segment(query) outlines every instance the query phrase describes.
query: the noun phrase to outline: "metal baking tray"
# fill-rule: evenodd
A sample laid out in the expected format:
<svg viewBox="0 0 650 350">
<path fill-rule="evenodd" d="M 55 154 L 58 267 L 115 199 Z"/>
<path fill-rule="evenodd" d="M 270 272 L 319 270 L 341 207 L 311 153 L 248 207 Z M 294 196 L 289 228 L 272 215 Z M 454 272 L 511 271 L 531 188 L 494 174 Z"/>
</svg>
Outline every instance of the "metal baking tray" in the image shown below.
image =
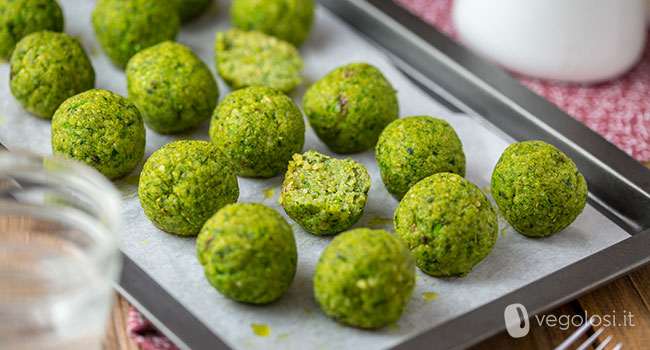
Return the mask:
<svg viewBox="0 0 650 350">
<path fill-rule="evenodd" d="M 506 306 L 515 303 L 523 303 L 531 316 L 553 308 L 650 262 L 650 171 L 610 143 L 519 83 L 499 68 L 481 59 L 389 0 L 319 0 L 321 4 L 351 26 L 391 58 L 392 63 L 424 91 L 451 110 L 482 118 L 512 140 L 542 139 L 558 147 L 575 161 L 587 180 L 590 188 L 590 204 L 630 234 L 628 238 L 495 300 L 412 338 L 395 347 L 401 349 L 438 348 L 442 349 L 465 348 L 505 329 L 505 323 L 501 316 Z M 194 349 L 229 349 L 223 341 L 125 255 L 123 273 L 116 289 L 140 310 L 162 332 L 181 348 Z"/>
<path fill-rule="evenodd" d="M 436 348 L 441 349 L 464 348 L 479 342 L 505 329 L 505 323 L 501 316 L 506 306 L 521 301 L 532 316 L 560 305 L 650 262 L 650 170 L 550 103 L 529 90 L 499 68 L 475 55 L 397 5 L 391 0 L 320 0 L 321 4 L 350 25 L 390 57 L 394 65 L 431 96 L 452 110 L 481 117 L 514 140 L 538 139 L 552 143 L 574 160 L 588 181 L 591 204 L 632 236 L 605 249 L 398 345 L 398 349 Z M 124 270 L 117 289 L 179 347 L 192 349 L 228 349 L 227 345 L 179 303 L 125 255 Z"/>
</svg>

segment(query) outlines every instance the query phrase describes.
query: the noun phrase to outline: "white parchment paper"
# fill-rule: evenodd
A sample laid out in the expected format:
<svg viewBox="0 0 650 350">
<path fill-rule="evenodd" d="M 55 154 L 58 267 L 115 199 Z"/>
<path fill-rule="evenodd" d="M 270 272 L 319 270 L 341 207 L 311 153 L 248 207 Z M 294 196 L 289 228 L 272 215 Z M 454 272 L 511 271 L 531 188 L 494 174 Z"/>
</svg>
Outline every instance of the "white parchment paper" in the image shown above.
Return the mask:
<svg viewBox="0 0 650 350">
<path fill-rule="evenodd" d="M 531 239 L 516 233 L 501 219 L 500 236 L 492 253 L 464 278 L 433 278 L 418 272 L 417 286 L 405 313 L 397 324 L 375 331 L 365 331 L 340 325 L 326 317 L 319 309 L 313 298 L 312 274 L 320 254 L 331 239 L 314 236 L 293 225 L 299 253 L 297 274 L 291 287 L 278 301 L 266 306 L 245 305 L 226 299 L 209 285 L 195 256 L 195 240 L 166 234 L 153 227 L 144 215 L 137 197 L 138 169 L 130 176 L 115 183 L 123 191 L 125 227 L 120 246 L 123 251 L 228 344 L 239 349 L 307 349 L 355 349 L 388 348 L 424 331 L 460 315 L 628 237 L 626 233 L 589 206 L 571 227 L 549 238 Z M 509 142 L 478 121 L 463 115 L 454 115 L 421 91 L 392 66 L 384 55 L 325 9 L 319 7 L 311 37 L 300 49 L 305 62 L 305 81 L 292 95 L 296 103 L 300 101 L 306 87 L 334 68 L 353 61 L 369 62 L 382 70 L 398 91 L 401 116 L 428 115 L 445 118 L 454 127 L 462 140 L 467 158 L 467 178 L 489 193 L 490 175 L 497 160 Z M 44 155 L 50 154 L 50 122 L 29 115 L 10 94 L 8 84 L 9 64 L 1 63 L 0 71 L 0 141 L 11 150 L 25 150 Z M 59 0 L 64 10 L 66 23 L 65 32 L 81 39 L 97 73 L 96 87 L 126 95 L 125 77 L 122 71 L 113 66 L 101 50 L 90 24 L 90 15 L 95 2 L 86 0 Z M 215 31 L 229 28 L 228 6 L 221 0 L 198 20 L 183 27 L 176 41 L 191 47 L 215 73 L 213 55 Z M 382 183 L 373 151 L 369 151 L 350 157 L 366 166 L 373 180 L 365 212 L 356 227 L 367 226 L 392 230 L 391 218 L 398 202 L 389 195 Z M 240 202 L 255 201 L 269 205 L 285 215 L 277 200 L 282 176 L 264 180 L 239 178 Z M 175 136 L 165 136 L 148 131 L 145 159 L 163 145 L 177 139 L 208 139 L 208 122 L 193 131 Z M 308 127 L 305 148 L 332 155 Z M 265 337 L 255 336 L 251 324 L 268 325 L 271 334 Z M 220 79 L 221 99 L 229 90 Z"/>
</svg>

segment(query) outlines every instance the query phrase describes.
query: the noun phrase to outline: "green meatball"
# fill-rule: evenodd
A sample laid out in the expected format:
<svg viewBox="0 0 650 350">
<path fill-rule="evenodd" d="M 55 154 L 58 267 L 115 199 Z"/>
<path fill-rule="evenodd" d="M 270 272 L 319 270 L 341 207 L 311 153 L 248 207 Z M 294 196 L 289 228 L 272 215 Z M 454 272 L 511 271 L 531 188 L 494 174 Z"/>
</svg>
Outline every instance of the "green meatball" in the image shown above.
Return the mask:
<svg viewBox="0 0 650 350">
<path fill-rule="evenodd" d="M 289 43 L 257 31 L 245 31 L 233 29 L 216 33 L 215 50 L 215 57 L 218 74 L 234 89 L 251 86 L 266 86 L 286 92 L 292 91 L 302 80 L 302 71 L 303 62 L 296 48 Z"/>
<path fill-rule="evenodd" d="M 140 175 L 138 192 L 141 205 L 150 221 L 158 228 L 168 233 L 186 236 L 196 235 L 204 224 L 211 216 L 225 205 L 236 202 L 239 196 L 239 188 L 234 170 L 230 162 L 217 146 L 207 141 L 176 141 L 163 146 L 147 160 Z"/>
<path fill-rule="evenodd" d="M 289 163 L 279 198 L 279 202 L 283 207 L 288 216 L 294 220 L 307 231 L 316 235 L 326 235 L 333 234 L 346 230 L 356 223 L 363 213 L 371 183 L 370 177 L 363 165 L 350 159 L 343 160 L 329 157 L 310 150 L 303 155 L 295 154 Z"/>
<path fill-rule="evenodd" d="M 297 251 L 292 229 L 286 221 L 278 212 L 262 204 L 256 203 L 239 203 L 225 206 L 207 221 L 201 230 L 197 240 L 197 256 L 204 269 L 206 278 L 216 289 L 227 297 L 240 302 L 259 304 L 272 302 L 281 296 L 290 286 L 295 274 L 297 262 Z"/>
<path fill-rule="evenodd" d="M 13 50 L 17 42 L 25 36 L 34 32 L 45 30 L 56 32 L 62 32 L 64 23 L 62 12 L 56 1 L 52 0 L 0 0 L 0 59 L 9 59 Z"/>
<path fill-rule="evenodd" d="M 145 123 L 149 128 L 161 133 L 172 133 L 181 131 L 191 128 L 208 119 L 215 107 L 219 96 L 219 90 L 213 75 L 204 63 L 187 47 L 170 41 L 166 41 L 143 50 L 133 56 L 129 61 L 126 68 L 126 74 L 129 97 L 136 105 L 141 112 Z"/>
<path fill-rule="evenodd" d="M 10 60 L 10 91 L 26 110 L 35 115 L 42 118 L 50 119 L 60 104 L 68 98 L 82 92 L 93 88 L 95 83 L 95 74 L 92 66 L 80 43 L 75 39 L 65 34 L 46 31 L 40 31 L 26 36 L 18 42 Z"/>
<path fill-rule="evenodd" d="M 381 132 L 389 123 L 398 118 L 399 110 L 396 92 L 379 70 L 367 63 L 352 63 L 333 70 L 309 88 L 303 98 L 303 109 L 312 127 L 321 140 L 333 151 L 337 153 L 355 153 L 363 151 L 375 145 Z"/>
<path fill-rule="evenodd" d="M 163 41 L 172 40 L 176 37 L 180 24 L 179 16 L 176 10 L 167 0 L 99 0 L 92 14 L 92 23 L 98 40 L 109 58 L 122 69 L 131 57 L 139 51 Z"/>
<path fill-rule="evenodd" d="M 314 5 L 313 0 L 234 0 L 231 6 L 231 20 L 235 27 L 245 30 L 257 30 L 289 42 L 297 46 L 301 44 L 307 37 L 311 28 L 314 11 Z"/>
<path fill-rule="evenodd" d="M 417 265 L 423 272 L 436 277 L 465 275 L 491 252 L 497 239 L 498 227 L 497 215 L 490 202 L 477 186 L 458 175 L 451 173 L 436 173 L 415 184 L 406 194 L 398 206 L 394 216 L 395 231 L 404 240 L 415 257 Z"/>
<path fill-rule="evenodd" d="M 316 267 L 313 280 L 315 298 L 323 311 L 330 317 L 339 322 L 356 327 L 373 329 L 382 327 L 399 320 L 407 305 L 415 285 L 415 265 L 413 257 L 402 241 L 392 234 L 382 230 L 372 230 L 365 227 L 345 232 L 334 238 L 322 255 Z"/>
<path fill-rule="evenodd" d="M 145 130 L 140 113 L 134 104 L 127 99 L 111 92 L 103 90 L 90 90 L 74 96 L 64 101 L 53 116 L 51 136 L 53 154 L 75 159 L 94 167 L 110 179 L 119 178 L 131 172 L 137 165 L 144 155 L 145 143 Z"/>
<path fill-rule="evenodd" d="M 492 194 L 501 212 L 514 229 L 527 236 L 536 237 L 549 236 L 569 226 L 581 213 L 586 205 L 588 194 L 587 183 L 572 160 L 555 147 L 542 141 L 527 141 L 513 144 L 506 149 L 499 160 L 492 175 L 491 184 Z"/>
<path fill-rule="evenodd" d="M 187 21 L 199 16 L 206 10 L 208 6 L 214 2 L 214 0 L 168 0 L 176 9 L 180 17 L 181 21 Z"/>
<path fill-rule="evenodd" d="M 426 116 L 415 116 L 396 120 L 392 122 L 384 129 L 379 138 L 376 148 L 376 156 L 383 181 L 388 191 L 399 200 L 404 196 L 408 189 L 424 178 L 439 172 L 450 172 L 465 176 L 465 155 L 462 149 L 462 143 L 452 127 L 446 121 Z"/>
<path fill-rule="evenodd" d="M 296 104 L 285 94 L 272 88 L 259 86 L 237 90 L 229 94 L 219 105 L 215 110 L 210 126 L 210 140 L 222 149 L 232 162 L 238 175 L 249 177 L 269 177 L 277 175 L 286 170 L 287 165 L 293 154 L 301 152 L 304 142 L 305 126 L 303 116 Z"/>
</svg>

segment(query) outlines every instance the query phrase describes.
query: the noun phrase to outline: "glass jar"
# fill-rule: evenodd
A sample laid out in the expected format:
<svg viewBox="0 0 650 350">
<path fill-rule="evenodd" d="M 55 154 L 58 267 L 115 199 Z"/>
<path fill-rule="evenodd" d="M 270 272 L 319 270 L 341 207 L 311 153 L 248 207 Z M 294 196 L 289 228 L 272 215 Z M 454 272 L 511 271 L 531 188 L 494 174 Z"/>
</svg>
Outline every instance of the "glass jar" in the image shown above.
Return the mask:
<svg viewBox="0 0 650 350">
<path fill-rule="evenodd" d="M 5 152 L 0 152 L 0 349 L 22 350 L 27 349 L 98 349 L 104 334 L 114 294 L 112 284 L 117 280 L 121 266 L 121 256 L 117 247 L 117 235 L 120 229 L 120 198 L 112 183 L 92 168 L 71 161 Z"/>
</svg>

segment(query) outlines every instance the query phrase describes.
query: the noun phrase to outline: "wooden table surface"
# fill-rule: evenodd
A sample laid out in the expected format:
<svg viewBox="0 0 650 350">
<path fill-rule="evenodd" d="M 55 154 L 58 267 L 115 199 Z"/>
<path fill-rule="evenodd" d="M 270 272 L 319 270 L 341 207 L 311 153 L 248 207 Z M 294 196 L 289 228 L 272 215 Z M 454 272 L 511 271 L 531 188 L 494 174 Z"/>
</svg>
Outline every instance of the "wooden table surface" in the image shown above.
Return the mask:
<svg viewBox="0 0 650 350">
<path fill-rule="evenodd" d="M 617 320 L 621 322 L 621 315 L 628 313 L 634 316 L 629 318 L 634 326 L 608 326 L 599 338 L 599 342 L 612 334 L 613 340 L 605 349 L 611 349 L 619 342 L 623 342 L 625 349 L 639 350 L 650 349 L 650 266 L 647 266 L 551 311 L 545 315 L 565 316 L 582 315 L 586 312 L 590 315 L 617 315 Z M 572 333 L 577 328 L 572 326 L 563 330 L 559 325 L 554 327 L 544 326 L 539 326 L 533 317 L 530 323 L 531 327 L 530 333 L 522 338 L 515 339 L 503 332 L 475 346 L 475 350 L 508 349 L 519 349 L 542 350 L 551 349 L 558 345 Z M 103 345 L 103 349 L 136 350 L 141 348 L 126 336 L 126 323 L 129 305 L 122 297 L 118 296 L 116 301 Z M 594 330 L 590 330 L 587 334 L 593 334 Z M 645 164 L 650 168 L 650 162 Z M 582 339 L 586 339 L 586 334 Z"/>
</svg>

